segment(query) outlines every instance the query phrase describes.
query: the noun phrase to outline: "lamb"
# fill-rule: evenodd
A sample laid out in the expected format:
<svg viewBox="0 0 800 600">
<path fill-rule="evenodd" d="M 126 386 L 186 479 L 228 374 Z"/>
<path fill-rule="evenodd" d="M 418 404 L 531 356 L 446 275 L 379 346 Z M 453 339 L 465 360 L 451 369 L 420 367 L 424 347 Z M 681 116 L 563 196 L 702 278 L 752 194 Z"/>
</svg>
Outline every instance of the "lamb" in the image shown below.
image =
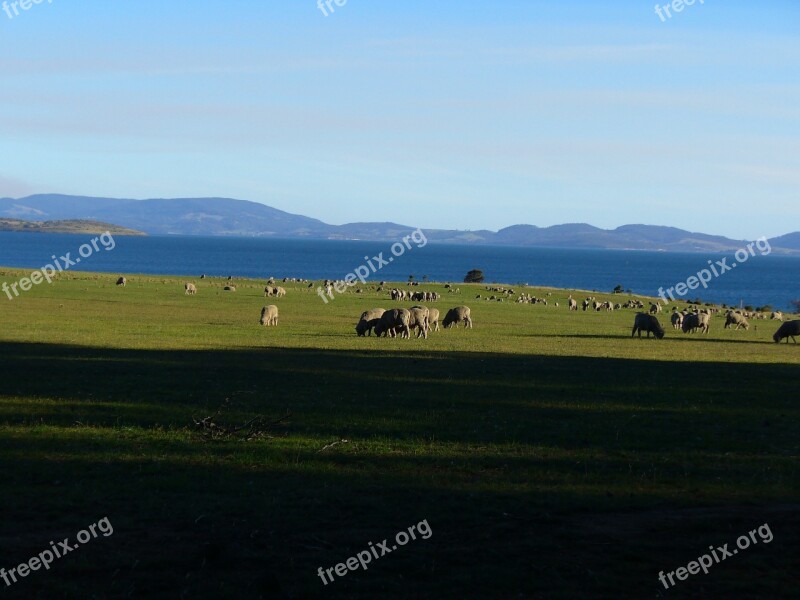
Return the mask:
<svg viewBox="0 0 800 600">
<path fill-rule="evenodd" d="M 286 295 L 286 290 L 282 287 L 277 287 L 272 291 L 274 291 L 274 295 L 278 297 L 282 297 Z"/>
<path fill-rule="evenodd" d="M 710 322 L 710 315 L 706 313 L 692 313 L 694 314 L 689 314 L 684 317 L 682 326 L 682 330 L 685 334 L 690 331 L 693 333 L 699 328 L 702 333 L 708 334 Z"/>
<path fill-rule="evenodd" d="M 229 291 L 234 292 L 236 291 L 236 287 L 232 285 L 229 285 L 224 287 L 224 291 Z"/>
<path fill-rule="evenodd" d="M 400 330 L 402 337 L 410 338 L 410 323 L 411 315 L 409 310 L 405 309 L 390 309 L 381 316 L 379 322 L 374 328 L 376 335 L 380 336 L 385 335 L 391 337 L 396 337 L 397 330 Z"/>
<path fill-rule="evenodd" d="M 681 328 L 683 323 L 684 315 L 676 311 L 675 310 L 670 317 L 673 328 L 677 330 Z"/>
<path fill-rule="evenodd" d="M 358 336 L 363 337 L 367 335 L 371 335 L 372 331 L 377 325 L 381 317 L 387 310 L 380 308 L 376 308 L 363 312 L 361 315 L 358 323 L 355 328 Z"/>
<path fill-rule="evenodd" d="M 271 305 L 262 307 L 260 322 L 262 326 L 278 325 L 278 307 L 274 305 Z"/>
<path fill-rule="evenodd" d="M 185 294 L 188 295 L 194 295 L 198 292 L 194 284 L 190 283 L 185 283 Z"/>
<path fill-rule="evenodd" d="M 440 311 L 435 308 L 429 308 L 429 328 L 433 328 L 433 330 L 438 332 L 440 330 L 439 323 Z"/>
<path fill-rule="evenodd" d="M 126 278 L 124 277 L 119 277 L 116 283 L 117 286 L 121 286 L 125 287 L 127 282 Z"/>
<path fill-rule="evenodd" d="M 651 315 L 656 314 L 662 312 L 662 308 L 660 304 L 655 303 L 651 303 L 649 312 Z"/>
<path fill-rule="evenodd" d="M 771 313 L 770 319 L 772 320 L 776 320 L 783 321 L 783 314 L 779 311 L 775 311 Z"/>
<path fill-rule="evenodd" d="M 744 327 L 745 331 L 749 329 L 749 323 L 747 319 L 742 315 L 736 312 L 732 311 L 728 311 L 726 315 L 726 320 L 724 328 L 730 328 L 731 325 L 736 325 L 737 331 L 740 327 Z"/>
<path fill-rule="evenodd" d="M 417 328 L 417 338 L 421 336 L 427 339 L 429 326 L 429 309 L 422 306 L 415 306 L 410 309 L 410 316 L 409 327 L 412 329 Z"/>
<path fill-rule="evenodd" d="M 795 344 L 797 343 L 795 337 L 796 336 L 800 336 L 800 319 L 783 323 L 773 336 L 773 340 L 778 343 L 786 337 L 787 345 L 790 337 Z"/>
<path fill-rule="evenodd" d="M 463 306 L 453 308 L 448 311 L 444 319 L 442 324 L 444 328 L 449 328 L 462 322 L 464 322 L 466 328 L 473 328 L 473 323 L 471 317 L 471 311 L 469 307 Z"/>
<path fill-rule="evenodd" d="M 651 332 L 656 339 L 661 339 L 664 337 L 665 333 L 663 328 L 655 316 L 644 313 L 637 313 L 635 319 L 631 337 L 633 337 L 637 332 L 640 339 L 642 331 L 647 332 L 647 336 L 649 339 Z"/>
</svg>

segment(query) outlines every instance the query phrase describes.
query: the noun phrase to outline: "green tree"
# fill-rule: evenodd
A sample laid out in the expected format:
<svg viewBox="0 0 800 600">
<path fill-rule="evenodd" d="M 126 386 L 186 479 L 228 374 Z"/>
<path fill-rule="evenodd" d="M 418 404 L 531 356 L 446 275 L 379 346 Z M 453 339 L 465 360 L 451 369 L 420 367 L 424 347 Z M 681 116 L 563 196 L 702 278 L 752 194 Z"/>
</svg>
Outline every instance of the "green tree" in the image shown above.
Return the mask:
<svg viewBox="0 0 800 600">
<path fill-rule="evenodd" d="M 482 283 L 485 279 L 482 271 L 478 269 L 473 269 L 468 272 L 465 277 L 464 280 L 465 283 Z"/>
</svg>

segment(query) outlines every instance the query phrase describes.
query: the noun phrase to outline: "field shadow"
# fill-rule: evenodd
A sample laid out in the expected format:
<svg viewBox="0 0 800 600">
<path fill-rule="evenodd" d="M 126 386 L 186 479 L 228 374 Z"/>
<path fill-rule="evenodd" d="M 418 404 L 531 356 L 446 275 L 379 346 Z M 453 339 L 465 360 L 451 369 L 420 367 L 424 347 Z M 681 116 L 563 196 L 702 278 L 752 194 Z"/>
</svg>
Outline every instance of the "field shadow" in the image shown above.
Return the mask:
<svg viewBox="0 0 800 600">
<path fill-rule="evenodd" d="M 800 528 L 797 506 L 778 502 L 797 490 L 796 365 L 708 363 L 400 350 L 312 350 L 281 348 L 181 351 L 126 350 L 46 344 L 4 343 L 0 348 L 0 460 L 4 486 L 0 565 L 16 565 L 44 549 L 50 539 L 67 537 L 106 515 L 115 524 L 114 536 L 95 541 L 59 562 L 52 573 L 40 573 L 4 591 L 11 598 L 100 598 L 448 598 L 655 598 L 666 596 L 656 574 L 688 564 L 713 544 L 727 543 L 768 521 L 775 541 L 757 546 L 701 578 L 679 584 L 686 598 L 789 598 Z M 270 442 L 203 444 L 184 431 L 192 416 L 215 410 L 226 396 L 234 399 L 237 415 L 294 413 L 287 429 Z M 326 586 L 317 577 L 318 567 L 328 568 L 426 518 L 434 534 Z M 320 453 L 323 444 L 343 438 L 350 442 Z"/>
</svg>

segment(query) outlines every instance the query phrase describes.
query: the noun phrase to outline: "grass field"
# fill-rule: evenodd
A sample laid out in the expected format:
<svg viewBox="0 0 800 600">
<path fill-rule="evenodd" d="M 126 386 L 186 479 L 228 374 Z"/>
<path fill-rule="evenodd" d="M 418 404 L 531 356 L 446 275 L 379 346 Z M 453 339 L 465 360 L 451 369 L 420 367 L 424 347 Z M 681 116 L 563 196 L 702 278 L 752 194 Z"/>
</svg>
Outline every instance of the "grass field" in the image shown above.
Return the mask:
<svg viewBox="0 0 800 600">
<path fill-rule="evenodd" d="M 327 305 L 305 285 L 287 283 L 286 298 L 264 300 L 262 282 L 239 280 L 236 293 L 222 291 L 225 281 L 129 275 L 127 288 L 114 287 L 115 276 L 72 272 L 10 301 L 3 295 L 0 355 L 0 467 L 3 477 L 0 565 L 8 570 L 106 516 L 114 526 L 114 535 L 99 538 L 12 585 L 0 584 L 0 598 L 381 598 L 582 599 L 605 598 L 795 598 L 798 588 L 800 433 L 797 385 L 800 346 L 772 343 L 776 322 L 754 321 L 750 331 L 723 330 L 723 317 L 714 317 L 709 336 L 668 331 L 665 340 L 630 339 L 634 311 L 569 313 L 566 290 L 525 289 L 536 296 L 551 293 L 548 306 L 477 301 L 484 287 L 459 284 L 460 295 L 433 284 L 419 288 L 444 294 L 435 307 L 471 306 L 475 327 L 431 333 L 429 340 L 358 338 L 353 330 L 359 314 L 366 308 L 404 306 L 374 292 L 341 295 Z M 222 419 L 237 424 L 259 414 L 274 418 L 291 413 L 268 440 L 207 442 L 193 430 L 191 418 L 212 415 L 227 397 L 233 407 Z M 670 572 L 766 523 L 775 537 L 771 543 L 758 543 L 667 590 L 658 580 L 659 571 Z M 425 519 L 433 532 L 324 586 L 317 574 Z M 280 306 L 280 326 L 266 329 L 257 323 L 264 304 Z M 25 272 L 0 269 L 0 283 L 17 281 Z M 184 296 L 183 281 L 196 283 L 198 296 Z"/>
</svg>

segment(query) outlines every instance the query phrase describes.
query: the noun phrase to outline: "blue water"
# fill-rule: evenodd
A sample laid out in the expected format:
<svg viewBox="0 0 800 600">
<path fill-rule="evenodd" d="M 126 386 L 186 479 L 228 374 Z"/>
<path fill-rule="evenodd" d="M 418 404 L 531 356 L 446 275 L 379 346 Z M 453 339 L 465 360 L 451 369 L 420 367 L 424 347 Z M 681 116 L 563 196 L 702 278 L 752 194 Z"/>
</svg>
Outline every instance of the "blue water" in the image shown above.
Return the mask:
<svg viewBox="0 0 800 600">
<path fill-rule="evenodd" d="M 731 255 L 590 250 L 553 249 L 429 244 L 419 247 L 411 241 L 411 247 L 371 277 L 371 281 L 406 280 L 410 274 L 420 281 L 425 275 L 431 281 L 462 281 L 467 271 L 476 267 L 484 272 L 487 282 L 565 287 L 609 292 L 618 284 L 639 294 L 656 295 L 659 288 L 673 286 L 708 266 L 708 261 L 728 257 L 728 265 L 736 261 Z M 369 258 L 383 252 L 386 259 L 392 256 L 390 243 L 381 242 L 165 236 L 114 238 L 114 250 L 99 249 L 71 270 L 134 274 L 233 276 L 260 278 L 299 277 L 311 279 L 342 279 Z M 800 258 L 773 255 L 763 256 L 758 254 L 710 283 L 709 288 L 690 291 L 684 298 L 737 305 L 741 302 L 755 306 L 771 305 L 781 309 L 788 309 L 790 300 L 800 298 Z M 72 260 L 77 257 L 79 247 L 93 236 L 76 235 L 0 232 L 0 266 L 37 269 L 70 251 Z"/>
</svg>

